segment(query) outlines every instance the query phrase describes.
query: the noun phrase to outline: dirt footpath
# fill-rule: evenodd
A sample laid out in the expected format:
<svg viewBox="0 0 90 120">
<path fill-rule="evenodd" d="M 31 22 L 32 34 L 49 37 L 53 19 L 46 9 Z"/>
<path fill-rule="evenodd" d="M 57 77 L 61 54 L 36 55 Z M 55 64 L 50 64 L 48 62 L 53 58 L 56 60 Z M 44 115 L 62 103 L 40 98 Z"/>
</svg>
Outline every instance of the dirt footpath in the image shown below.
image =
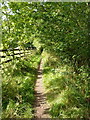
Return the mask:
<svg viewBox="0 0 90 120">
<path fill-rule="evenodd" d="M 35 88 L 35 97 L 36 97 L 34 109 L 35 109 L 35 115 L 34 113 L 36 119 L 37 118 L 50 118 L 49 113 L 48 115 L 49 106 L 46 101 L 46 96 L 44 90 L 43 82 L 42 79 L 43 81 L 42 76 L 42 60 L 41 60 L 38 70 L 38 74 Z"/>
</svg>

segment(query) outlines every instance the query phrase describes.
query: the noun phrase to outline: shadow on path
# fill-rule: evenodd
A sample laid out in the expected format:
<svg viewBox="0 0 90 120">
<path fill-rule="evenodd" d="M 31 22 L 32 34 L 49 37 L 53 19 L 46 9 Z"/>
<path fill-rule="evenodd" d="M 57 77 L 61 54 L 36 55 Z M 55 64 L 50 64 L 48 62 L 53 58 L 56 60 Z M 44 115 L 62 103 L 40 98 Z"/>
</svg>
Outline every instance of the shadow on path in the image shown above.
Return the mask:
<svg viewBox="0 0 90 120">
<path fill-rule="evenodd" d="M 35 118 L 50 118 L 49 113 L 48 115 L 49 107 L 49 106 L 46 101 L 46 94 L 44 92 L 44 88 L 42 78 L 42 59 L 38 68 L 38 72 L 37 79 L 35 87 L 35 96 L 36 98 L 34 108 L 34 112 Z"/>
</svg>

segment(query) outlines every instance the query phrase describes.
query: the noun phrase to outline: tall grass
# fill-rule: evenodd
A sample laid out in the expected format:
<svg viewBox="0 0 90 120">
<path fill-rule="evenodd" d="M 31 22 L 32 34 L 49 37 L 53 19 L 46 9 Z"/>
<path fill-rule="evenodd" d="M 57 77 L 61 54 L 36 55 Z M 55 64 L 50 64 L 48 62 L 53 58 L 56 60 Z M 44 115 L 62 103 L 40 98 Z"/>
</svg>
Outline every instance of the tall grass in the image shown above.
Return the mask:
<svg viewBox="0 0 90 120">
<path fill-rule="evenodd" d="M 33 53 L 29 55 L 24 57 L 25 58 L 20 58 L 19 60 L 15 60 L 10 63 L 7 63 L 8 65 L 7 69 L 4 69 L 2 72 L 2 80 L 3 78 L 2 85 L 2 111 L 3 109 L 2 114 L 2 118 L 32 118 L 33 116 L 33 103 L 35 98 L 34 97 L 34 88 L 35 82 L 37 75 L 37 71 L 38 65 L 40 61 L 40 54 L 39 54 L 35 52 L 31 52 Z"/>
<path fill-rule="evenodd" d="M 75 74 L 74 70 L 73 69 L 69 64 L 67 65 L 64 64 L 59 61 L 58 60 L 57 58 L 46 53 L 43 53 L 46 55 L 43 55 L 44 68 L 43 72 L 44 78 L 43 76 L 44 82 L 44 84 L 46 89 L 47 99 L 50 105 L 50 110 L 49 112 L 52 118 L 85 118 L 89 118 L 89 106 L 90 108 L 89 100 L 88 81 L 89 81 L 88 74 L 85 70 L 84 68 L 80 74 Z"/>
</svg>

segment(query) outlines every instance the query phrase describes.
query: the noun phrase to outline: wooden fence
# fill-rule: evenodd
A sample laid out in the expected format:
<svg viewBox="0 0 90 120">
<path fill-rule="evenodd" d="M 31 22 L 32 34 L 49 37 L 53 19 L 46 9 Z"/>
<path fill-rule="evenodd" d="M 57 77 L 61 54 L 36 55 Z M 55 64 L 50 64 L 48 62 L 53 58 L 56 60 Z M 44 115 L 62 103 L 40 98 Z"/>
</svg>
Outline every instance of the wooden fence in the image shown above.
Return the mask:
<svg viewBox="0 0 90 120">
<path fill-rule="evenodd" d="M 35 48 L 21 49 L 15 48 L 17 49 L 4 49 L 0 50 L 0 53 L 1 61 L 0 65 L 6 63 L 7 63 L 15 59 L 17 59 L 25 56 L 25 55 L 30 53 L 31 55 L 31 52 L 30 51 L 35 49 Z"/>
</svg>

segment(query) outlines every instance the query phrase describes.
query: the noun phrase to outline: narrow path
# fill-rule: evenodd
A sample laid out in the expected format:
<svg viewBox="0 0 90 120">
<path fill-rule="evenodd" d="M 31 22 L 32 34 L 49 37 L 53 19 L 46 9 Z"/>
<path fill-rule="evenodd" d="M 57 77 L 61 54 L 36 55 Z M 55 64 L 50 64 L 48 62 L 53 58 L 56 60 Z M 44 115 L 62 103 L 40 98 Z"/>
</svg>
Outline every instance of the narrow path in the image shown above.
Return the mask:
<svg viewBox="0 0 90 120">
<path fill-rule="evenodd" d="M 35 109 L 35 118 L 50 118 L 49 113 L 48 115 L 49 106 L 46 101 L 46 95 L 45 95 L 43 83 L 42 78 L 42 60 L 41 60 L 38 70 L 38 74 L 35 88 L 35 97 L 36 97 L 34 109 Z"/>
</svg>

